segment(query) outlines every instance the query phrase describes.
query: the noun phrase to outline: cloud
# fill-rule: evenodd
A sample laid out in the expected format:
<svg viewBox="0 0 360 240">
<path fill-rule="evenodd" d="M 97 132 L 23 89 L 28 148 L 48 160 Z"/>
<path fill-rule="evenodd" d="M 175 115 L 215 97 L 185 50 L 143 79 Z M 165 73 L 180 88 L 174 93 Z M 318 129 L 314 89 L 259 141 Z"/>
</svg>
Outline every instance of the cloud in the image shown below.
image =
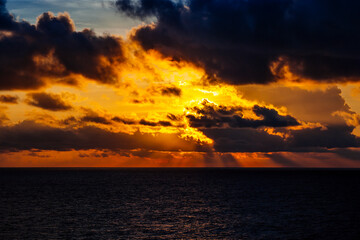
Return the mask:
<svg viewBox="0 0 360 240">
<path fill-rule="evenodd" d="M 201 0 L 178 1 L 166 0 L 117 0 L 115 5 L 119 11 L 131 17 L 145 19 L 154 17 L 158 20 L 153 24 L 142 26 L 134 30 L 132 38 L 141 44 L 146 50 L 155 49 L 167 57 L 191 62 L 205 69 L 211 79 L 216 79 L 233 84 L 242 84 L 255 83 L 260 84 L 274 82 L 280 77 L 285 66 L 300 79 L 305 78 L 320 82 L 333 82 L 358 81 L 360 74 L 359 62 L 360 52 L 358 45 L 360 38 L 358 27 L 360 23 L 360 17 L 357 11 L 360 7 L 360 3 L 354 0 L 340 3 L 335 1 L 315 0 L 294 1 L 290 0 L 262 0 L 258 1 L 250 0 L 226 0 L 222 1 L 214 0 L 205 1 Z"/>
<path fill-rule="evenodd" d="M 82 31 L 75 31 L 75 26 L 68 13 L 60 13 L 56 16 L 49 12 L 44 13 L 39 16 L 35 25 L 29 23 L 23 20 L 17 21 L 7 10 L 5 6 L 6 1 L 0 0 L 0 90 L 25 89 L 37 89 L 49 83 L 77 84 L 72 75 L 80 75 L 86 78 L 94 80 L 101 83 L 112 84 L 117 83 L 118 69 L 115 67 L 123 61 L 121 42 L 119 38 L 111 36 L 96 36 L 92 30 L 86 29 Z"/>
<path fill-rule="evenodd" d="M 161 94 L 164 96 L 181 96 L 181 89 L 177 87 L 173 86 L 169 86 L 171 87 L 163 87 L 161 90 Z"/>
<path fill-rule="evenodd" d="M 359 138 L 352 134 L 354 127 L 345 125 L 336 125 L 332 126 L 327 126 L 327 129 L 325 130 L 319 127 L 319 128 L 308 129 L 296 130 L 292 131 L 292 137 L 290 143 L 292 147 L 301 148 L 314 148 L 318 147 L 327 148 L 338 148 L 355 147 L 359 147 L 360 143 Z"/>
<path fill-rule="evenodd" d="M 245 127 L 256 128 L 265 126 L 268 127 L 280 127 L 297 126 L 301 124 L 293 117 L 289 115 L 281 115 L 274 109 L 270 109 L 266 107 L 262 107 L 257 105 L 253 106 L 251 110 L 252 110 L 255 115 L 262 119 L 251 119 L 243 117 L 242 107 L 235 107 L 217 106 L 205 100 L 200 105 L 189 109 L 190 112 L 194 112 L 194 114 L 187 114 L 186 116 L 189 122 L 191 127 L 200 128 L 222 127 L 241 128 L 247 128 Z"/>
<path fill-rule="evenodd" d="M 180 121 L 181 120 L 181 116 L 177 116 L 173 114 L 169 113 L 167 114 L 167 118 L 173 121 Z"/>
<path fill-rule="evenodd" d="M 353 114 L 350 108 L 346 103 L 341 94 L 341 90 L 337 87 L 329 87 L 325 89 L 319 89 L 307 90 L 294 87 L 290 88 L 281 86 L 241 86 L 240 91 L 244 98 L 255 101 L 269 103 L 267 104 L 272 104 L 277 107 L 286 107 L 289 112 L 290 112 L 298 119 L 309 122 L 318 122 L 324 124 L 341 124 L 345 121 L 340 117 L 333 114 L 336 112 L 343 112 Z"/>
<path fill-rule="evenodd" d="M 214 128 L 198 129 L 201 131 L 208 137 L 214 141 L 214 145 L 215 151 L 224 152 L 278 152 L 282 151 L 297 152 L 323 152 L 335 148 L 343 148 L 360 147 L 360 139 L 351 133 L 355 127 L 344 126 L 328 126 L 327 129 L 318 128 L 291 130 L 287 130 L 288 137 L 285 138 L 280 135 L 271 134 L 263 129 L 243 128 L 233 129 L 235 128 L 227 128 L 223 129 L 219 128 Z"/>
<path fill-rule="evenodd" d="M 110 119 L 108 119 L 108 117 L 101 115 L 98 113 L 92 110 L 87 108 L 83 108 L 84 112 L 85 110 L 85 115 L 81 117 L 78 121 L 80 123 L 86 122 L 99 123 L 97 124 L 111 125 L 112 123 Z M 76 120 L 75 117 L 74 119 L 70 119 L 72 120 Z"/>
<path fill-rule="evenodd" d="M 208 137 L 214 141 L 214 147 L 215 151 L 220 152 L 271 152 L 282 151 L 286 148 L 284 139 L 281 136 L 268 134 L 267 132 L 250 128 L 227 128 L 223 129 L 219 128 L 209 128 L 200 130 Z"/>
<path fill-rule="evenodd" d="M 109 120 L 104 117 L 96 115 L 87 115 L 83 117 L 80 120 L 80 121 L 85 122 L 90 122 L 102 124 L 109 125 L 112 123 Z"/>
<path fill-rule="evenodd" d="M 12 126 L 0 126 L 0 141 L 1 143 L 0 150 L 5 151 L 16 151 L 37 149 L 40 150 L 55 150 L 59 151 L 96 149 L 97 150 L 108 150 L 115 151 L 122 150 L 140 149 L 162 151 L 194 151 L 202 147 L 197 143 L 190 140 L 181 139 L 177 134 L 157 134 L 155 135 L 137 132 L 130 134 L 119 132 L 114 132 L 96 127 L 92 126 L 88 126 L 77 128 L 61 128 L 53 127 L 29 121 L 24 121 Z"/>
<path fill-rule="evenodd" d="M 139 122 L 139 124 L 147 126 L 160 126 L 167 127 L 172 126 L 171 122 L 167 121 L 160 121 L 156 122 L 148 121 L 144 119 L 141 119 Z"/>
<path fill-rule="evenodd" d="M 352 124 L 348 124 L 345 120 L 325 124 L 300 122 L 292 116 L 280 114 L 275 108 L 256 105 L 250 106 L 234 106 L 218 105 L 203 99 L 202 102 L 192 107 L 188 107 L 186 116 L 189 126 L 196 129 L 213 141 L 214 151 L 219 152 L 323 152 L 338 148 L 341 149 L 360 147 L 360 138 L 353 134 L 356 125 Z M 345 105 L 343 99 L 334 98 L 336 101 L 341 100 L 334 110 L 343 110 L 349 111 L 349 107 Z M 285 161 L 286 159 L 273 155 L 274 160 Z M 329 115 L 332 111 L 326 111 Z"/>
<path fill-rule="evenodd" d="M 114 117 L 110 120 L 117 122 L 123 123 L 124 124 L 131 125 L 136 124 L 136 121 L 129 119 L 122 118 L 117 116 Z"/>
<path fill-rule="evenodd" d="M 98 153 L 95 152 L 90 154 L 83 153 L 79 153 L 78 156 L 81 158 L 90 158 L 88 157 L 102 158 L 109 157 L 109 154 L 105 153 L 106 152 Z"/>
<path fill-rule="evenodd" d="M 62 100 L 61 96 L 56 94 L 50 93 L 40 92 L 42 93 L 33 93 L 27 94 L 28 98 L 26 101 L 27 104 L 51 111 L 66 111 L 72 109 L 72 106 L 68 103 L 67 103 L 63 100 Z"/>
<path fill-rule="evenodd" d="M 178 87 L 171 84 L 153 84 L 146 89 L 146 90 L 149 94 L 149 96 L 144 96 L 139 98 L 139 96 L 138 92 L 134 92 L 134 96 L 138 97 L 138 98 L 133 100 L 133 103 L 150 103 L 155 104 L 155 100 L 151 98 L 157 95 L 159 95 L 167 97 L 171 97 L 175 96 L 176 97 L 180 97 L 182 93 L 182 89 Z"/>
<path fill-rule="evenodd" d="M 6 107 L 1 107 L 0 105 L 0 125 L 9 120 L 9 119 L 6 113 L 5 112 L 6 108 L 7 109 Z"/>
<path fill-rule="evenodd" d="M 145 98 L 141 99 L 134 99 L 130 102 L 137 104 L 144 104 L 148 103 L 155 104 L 155 101 L 153 99 L 149 98 Z"/>
<path fill-rule="evenodd" d="M 50 155 L 46 155 L 40 154 L 35 151 L 31 151 L 28 155 L 28 156 L 40 158 L 50 158 L 51 156 Z"/>
<path fill-rule="evenodd" d="M 162 120 L 156 121 L 151 121 L 144 119 L 140 119 L 140 120 L 121 117 L 119 116 L 112 116 L 108 114 L 100 113 L 88 108 L 81 108 L 84 112 L 84 114 L 80 117 L 71 116 L 65 119 L 60 121 L 61 124 L 66 125 L 86 125 L 86 123 L 94 123 L 106 125 L 111 125 L 115 123 L 121 123 L 127 125 L 140 125 L 154 127 L 156 126 L 169 127 L 173 126 L 171 122 L 169 121 Z"/>
<path fill-rule="evenodd" d="M 18 102 L 18 98 L 17 96 L 7 95 L 0 95 L 0 102 L 2 103 L 13 104 L 17 104 Z"/>
</svg>

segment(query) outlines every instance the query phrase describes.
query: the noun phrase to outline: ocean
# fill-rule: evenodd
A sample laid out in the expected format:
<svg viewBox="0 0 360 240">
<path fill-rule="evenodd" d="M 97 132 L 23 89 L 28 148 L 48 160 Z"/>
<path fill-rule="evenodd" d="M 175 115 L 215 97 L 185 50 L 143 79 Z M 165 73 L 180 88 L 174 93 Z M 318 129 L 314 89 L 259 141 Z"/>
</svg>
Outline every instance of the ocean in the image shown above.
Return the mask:
<svg viewBox="0 0 360 240">
<path fill-rule="evenodd" d="M 44 168 L 16 169 L 2 168 L 0 172 L 0 239 L 173 239 L 328 239 L 360 239 L 360 170 L 342 169 L 300 169 L 184 168 L 180 169 L 158 168 L 143 169 L 139 168 Z"/>
</svg>

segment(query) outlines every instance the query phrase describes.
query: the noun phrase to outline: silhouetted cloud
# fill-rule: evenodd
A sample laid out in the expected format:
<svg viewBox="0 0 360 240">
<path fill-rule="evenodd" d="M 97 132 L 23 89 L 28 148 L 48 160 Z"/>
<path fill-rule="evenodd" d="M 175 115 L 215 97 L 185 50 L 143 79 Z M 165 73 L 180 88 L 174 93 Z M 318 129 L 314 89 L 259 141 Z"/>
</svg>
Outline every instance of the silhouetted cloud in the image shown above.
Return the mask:
<svg viewBox="0 0 360 240">
<path fill-rule="evenodd" d="M 1 103 L 16 104 L 18 103 L 18 98 L 17 96 L 7 95 L 0 95 L 0 101 Z"/>
<path fill-rule="evenodd" d="M 65 125 L 72 125 L 76 124 L 77 125 L 87 123 L 95 123 L 107 125 L 110 125 L 114 123 L 122 123 L 128 125 L 141 125 L 153 127 L 158 126 L 166 127 L 170 127 L 173 126 L 171 122 L 162 120 L 158 121 L 151 121 L 144 119 L 138 120 L 126 118 L 121 117 L 117 116 L 112 117 L 107 115 L 101 114 L 93 110 L 85 108 L 83 108 L 83 109 L 85 113 L 83 116 L 78 118 L 73 116 L 67 118 L 61 121 L 60 122 Z"/>
<path fill-rule="evenodd" d="M 136 121 L 129 119 L 122 118 L 117 116 L 113 117 L 111 120 L 116 122 L 120 122 L 128 125 L 136 124 Z"/>
<path fill-rule="evenodd" d="M 286 107 L 295 117 L 308 122 L 317 122 L 325 124 L 334 124 L 343 123 L 344 120 L 333 113 L 339 111 L 344 112 L 353 113 L 350 108 L 346 103 L 341 91 L 338 87 L 332 86 L 325 89 L 314 89 L 308 90 L 294 87 L 290 88 L 282 86 L 260 86 L 241 86 L 240 89 L 241 93 L 245 99 L 256 101 L 271 103 L 277 107 Z"/>
<path fill-rule="evenodd" d="M 302 78 L 308 78 L 318 81 L 334 82 L 353 81 L 358 81 L 360 74 L 359 62 L 360 52 L 358 45 L 360 38 L 358 27 L 360 23 L 360 16 L 357 11 L 360 7 L 360 2 L 355 0 L 343 2 L 319 0 L 305 0 L 301 1 L 287 0 L 205 0 L 176 1 L 168 0 L 118 0 L 114 3 L 118 10 L 131 17 L 143 19 L 150 17 L 156 17 L 155 24 L 138 27 L 132 37 L 146 49 L 153 49 L 157 50 L 167 57 L 191 62 L 205 69 L 211 79 L 218 79 L 232 84 L 265 83 L 276 81 L 277 77 L 283 75 L 283 66 L 288 65 L 291 72 Z"/>
<path fill-rule="evenodd" d="M 77 121 L 80 123 L 88 122 L 101 124 L 108 125 L 112 124 L 112 122 L 109 118 L 109 117 L 103 115 L 91 109 L 85 108 L 83 108 L 83 111 L 86 113 Z"/>
<path fill-rule="evenodd" d="M 130 102 L 137 104 L 141 104 L 148 103 L 154 104 L 155 102 L 153 99 L 149 98 L 145 98 L 141 99 L 134 99 Z"/>
<path fill-rule="evenodd" d="M 215 151 L 222 152 L 271 152 L 282 151 L 286 148 L 284 139 L 277 135 L 271 135 L 264 131 L 260 131 L 256 129 L 250 128 L 211 128 L 207 128 L 201 130 L 205 135 L 214 141 L 214 147 Z"/>
<path fill-rule="evenodd" d="M 0 90 L 23 89 L 36 89 L 47 84 L 49 82 L 55 83 L 59 82 L 72 85 L 76 84 L 76 80 L 70 74 L 79 74 L 87 78 L 103 83 L 112 84 L 117 82 L 117 69 L 113 66 L 122 61 L 122 52 L 120 39 L 112 36 L 96 36 L 92 30 L 86 29 L 80 32 L 75 31 L 75 27 L 73 22 L 67 13 L 60 13 L 56 16 L 49 12 L 43 14 L 39 16 L 35 25 L 33 25 L 23 20 L 19 21 L 14 18 L 7 10 L 5 6 L 6 0 L 0 0 Z"/>
<path fill-rule="evenodd" d="M 180 96 L 181 94 L 181 89 L 177 87 L 173 86 L 169 87 L 163 87 L 161 90 L 161 94 L 165 96 Z"/>
<path fill-rule="evenodd" d="M 163 151 L 179 151 L 179 149 L 186 151 L 194 151 L 199 149 L 198 143 L 182 139 L 176 134 L 157 134 L 155 135 L 137 132 L 130 134 L 119 132 L 113 132 L 92 126 L 87 126 L 79 128 L 61 128 L 53 127 L 29 121 L 24 121 L 12 126 L 0 126 L 0 150 L 5 151 L 15 151 L 36 149 L 43 150 L 56 150 L 60 151 L 75 150 L 85 150 L 94 149 L 103 150 L 105 149 L 113 151 L 124 149 L 128 150 L 133 149 L 139 149 Z"/>
<path fill-rule="evenodd" d="M 55 111 L 64 111 L 72 109 L 72 106 L 68 103 L 67 103 L 63 100 L 62 100 L 61 96 L 56 94 L 50 93 L 40 92 L 42 93 L 33 93 L 27 94 L 28 98 L 26 101 L 27 104 L 41 108 L 46 110 Z"/>
<path fill-rule="evenodd" d="M 214 141 L 214 150 L 220 152 L 272 152 L 291 151 L 296 152 L 329 151 L 336 148 L 344 149 L 354 147 L 360 147 L 360 138 L 352 133 L 356 126 L 349 125 L 343 120 L 333 124 L 307 126 L 306 122 L 302 127 L 297 119 L 289 115 L 281 115 L 274 109 L 257 105 L 251 107 L 231 106 L 217 105 L 206 100 L 193 107 L 187 108 L 189 113 L 186 116 L 190 126 L 199 130 L 206 136 Z M 243 116 L 245 112 L 251 110 L 259 119 L 246 118 Z M 348 107 L 344 106 L 344 102 L 340 100 L 339 109 L 334 110 L 349 110 Z M 278 156 L 275 160 L 282 161 L 287 160 Z M 299 126 L 296 128 L 285 128 L 291 126 Z"/>
<path fill-rule="evenodd" d="M 181 120 L 181 116 L 177 116 L 173 114 L 169 113 L 167 114 L 167 118 L 173 121 L 177 121 Z"/>
<path fill-rule="evenodd" d="M 334 148 L 359 147 L 360 143 L 359 138 L 352 134 L 355 127 L 351 126 L 343 125 L 337 125 L 333 126 L 327 126 L 327 129 L 318 128 L 295 130 L 291 132 L 292 136 L 290 140 L 291 146 L 298 148 L 309 148 L 313 147 Z"/>
<path fill-rule="evenodd" d="M 68 125 L 77 124 L 78 122 L 78 121 L 74 116 L 70 116 L 72 117 L 69 117 L 65 119 L 60 121 L 61 124 Z"/>
<path fill-rule="evenodd" d="M 65 125 L 86 125 L 86 123 L 94 123 L 98 124 L 109 125 L 113 124 L 113 120 L 115 122 L 121 122 L 125 124 L 133 124 L 130 119 L 127 121 L 118 117 L 116 117 L 110 118 L 110 117 L 100 113 L 88 108 L 81 108 L 84 112 L 84 114 L 80 117 L 71 116 L 61 121 L 60 122 Z"/>
<path fill-rule="evenodd" d="M 319 152 L 328 151 L 334 148 L 341 148 L 360 147 L 360 139 L 352 134 L 354 127 L 345 126 L 328 126 L 327 129 L 317 128 L 308 129 L 290 130 L 287 131 L 288 137 L 284 138 L 279 135 L 273 135 L 261 129 L 245 128 L 240 128 L 236 129 L 232 128 L 210 128 L 200 129 L 206 136 L 214 140 L 214 147 L 216 151 L 223 152 L 277 152 L 281 151 L 300 152 Z"/>
<path fill-rule="evenodd" d="M 151 126 L 157 126 L 157 123 L 148 121 L 143 119 L 141 119 L 139 123 L 142 125 Z"/>
<path fill-rule="evenodd" d="M 82 116 L 81 121 L 86 122 L 92 122 L 102 124 L 108 125 L 112 123 L 107 119 L 105 117 L 92 115 L 87 115 L 83 117 Z"/>
<path fill-rule="evenodd" d="M 241 107 L 235 107 L 217 106 L 205 100 L 198 106 L 189 109 L 197 114 L 190 114 L 186 115 L 191 127 L 200 128 L 222 127 L 226 125 L 225 127 L 238 128 L 246 128 L 244 127 L 256 128 L 264 126 L 271 127 L 281 127 L 296 126 L 300 124 L 295 118 L 289 115 L 284 116 L 279 114 L 275 109 L 270 109 L 256 105 L 251 109 L 257 116 L 263 119 L 248 119 L 243 117 L 242 114 Z"/>
<path fill-rule="evenodd" d="M 104 158 L 109 156 L 110 155 L 104 152 L 100 153 L 94 153 L 88 154 L 84 153 L 80 153 L 77 155 L 81 158 L 95 157 L 96 158 Z"/>
<path fill-rule="evenodd" d="M 164 127 L 172 126 L 171 122 L 167 121 L 160 121 L 156 122 L 148 121 L 144 119 L 141 119 L 139 123 L 139 124 L 149 126 L 166 126 Z"/>
<path fill-rule="evenodd" d="M 167 127 L 172 126 L 172 123 L 168 121 L 158 121 L 158 123 L 160 126 Z"/>
</svg>

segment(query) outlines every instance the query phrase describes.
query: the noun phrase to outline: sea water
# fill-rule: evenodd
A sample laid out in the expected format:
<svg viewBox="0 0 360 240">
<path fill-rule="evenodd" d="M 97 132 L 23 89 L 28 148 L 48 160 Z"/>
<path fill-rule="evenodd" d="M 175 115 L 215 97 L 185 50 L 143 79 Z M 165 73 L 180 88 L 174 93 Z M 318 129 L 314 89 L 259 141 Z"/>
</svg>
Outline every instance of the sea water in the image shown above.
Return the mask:
<svg viewBox="0 0 360 240">
<path fill-rule="evenodd" d="M 74 168 L 68 169 L 47 168 L 43 169 L 0 169 L 0 239 L 271 239 L 360 239 L 360 170 L 338 169 L 174 169 L 161 168 L 143 169 L 100 169 L 84 169 Z"/>
</svg>

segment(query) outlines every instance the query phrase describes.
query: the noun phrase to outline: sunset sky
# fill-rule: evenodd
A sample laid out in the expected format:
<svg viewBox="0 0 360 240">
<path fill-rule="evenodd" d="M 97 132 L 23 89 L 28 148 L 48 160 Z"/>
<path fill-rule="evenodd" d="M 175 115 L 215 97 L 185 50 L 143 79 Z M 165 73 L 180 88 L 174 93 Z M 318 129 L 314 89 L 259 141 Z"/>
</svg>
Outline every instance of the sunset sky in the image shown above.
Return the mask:
<svg viewBox="0 0 360 240">
<path fill-rule="evenodd" d="M 360 1 L 296 0 L 119 0 L 115 1 L 87 0 L 65 1 L 45 0 L 0 0 L 0 167 L 360 167 L 360 26 Z"/>
</svg>

